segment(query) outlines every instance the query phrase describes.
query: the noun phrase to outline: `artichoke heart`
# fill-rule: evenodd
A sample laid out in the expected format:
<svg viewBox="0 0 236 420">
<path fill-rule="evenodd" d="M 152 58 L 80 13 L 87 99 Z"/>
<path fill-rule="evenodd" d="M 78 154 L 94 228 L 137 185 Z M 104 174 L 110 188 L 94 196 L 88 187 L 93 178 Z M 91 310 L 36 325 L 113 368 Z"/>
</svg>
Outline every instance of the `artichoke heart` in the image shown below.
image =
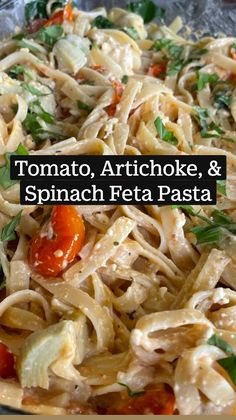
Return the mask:
<svg viewBox="0 0 236 420">
<path fill-rule="evenodd" d="M 53 371 L 55 366 L 63 366 L 61 373 L 57 370 L 56 374 L 63 377 L 67 376 L 67 378 L 71 377 L 79 379 L 79 374 L 73 366 L 72 363 L 75 357 L 76 343 L 76 334 L 73 321 L 62 321 L 57 324 L 50 326 L 42 331 L 38 331 L 30 335 L 26 340 L 22 348 L 17 364 L 17 370 L 20 382 L 22 387 L 27 387 L 38 386 L 42 388 L 48 389 L 49 385 L 48 368 L 50 367 Z"/>
<path fill-rule="evenodd" d="M 61 71 L 71 74 L 75 74 L 86 64 L 87 60 L 87 56 L 89 52 L 90 43 L 89 39 L 80 37 L 79 35 L 71 34 L 57 41 L 53 48 L 53 52 L 57 60 L 58 66 Z"/>
</svg>

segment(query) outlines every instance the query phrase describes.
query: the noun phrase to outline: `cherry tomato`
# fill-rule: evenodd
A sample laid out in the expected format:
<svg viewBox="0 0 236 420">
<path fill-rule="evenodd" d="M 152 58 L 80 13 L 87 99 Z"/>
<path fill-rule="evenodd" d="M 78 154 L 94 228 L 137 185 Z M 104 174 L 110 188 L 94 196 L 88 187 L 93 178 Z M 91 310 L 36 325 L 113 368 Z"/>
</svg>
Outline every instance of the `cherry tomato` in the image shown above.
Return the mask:
<svg viewBox="0 0 236 420">
<path fill-rule="evenodd" d="M 116 107 L 119 102 L 120 102 L 123 92 L 124 89 L 121 83 L 118 82 L 113 80 L 112 85 L 114 89 L 114 99 L 112 104 L 105 108 L 105 109 L 109 116 L 114 116 L 116 111 Z"/>
<path fill-rule="evenodd" d="M 14 364 L 15 364 L 14 357 L 13 355 L 3 343 L 0 343 L 0 377 L 3 378 L 15 377 L 16 376 Z"/>
<path fill-rule="evenodd" d="M 166 72 L 166 63 L 156 63 L 158 64 L 153 64 L 150 66 L 147 74 L 154 77 L 159 77 L 165 74 Z"/>
<path fill-rule="evenodd" d="M 156 388 L 147 389 L 144 394 L 134 397 L 130 397 L 127 395 L 123 400 L 122 397 L 118 403 L 112 408 L 108 408 L 107 413 L 108 414 L 155 414 L 170 415 L 174 413 L 175 400 L 174 395 L 170 388 L 166 387 L 154 387 Z"/>
<path fill-rule="evenodd" d="M 54 13 L 50 19 L 46 22 L 45 26 L 48 26 L 57 24 L 61 24 L 65 21 L 63 20 L 73 21 L 73 11 L 71 3 L 71 1 L 69 1 L 64 8 L 64 9 Z"/>
<path fill-rule="evenodd" d="M 83 245 L 85 236 L 85 229 L 83 220 L 77 211 L 75 207 L 67 205 L 53 206 L 51 218 L 37 235 L 33 237 L 30 244 L 28 258 L 30 266 L 38 273 L 44 276 L 56 277 L 67 265 L 73 261 Z"/>
</svg>

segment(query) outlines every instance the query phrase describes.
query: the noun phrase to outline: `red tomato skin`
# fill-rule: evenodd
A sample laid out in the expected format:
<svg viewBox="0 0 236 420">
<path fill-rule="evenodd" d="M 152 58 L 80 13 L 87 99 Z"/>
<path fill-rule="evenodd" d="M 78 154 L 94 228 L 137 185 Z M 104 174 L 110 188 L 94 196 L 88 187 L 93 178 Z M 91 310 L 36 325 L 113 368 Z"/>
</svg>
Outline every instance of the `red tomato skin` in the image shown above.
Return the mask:
<svg viewBox="0 0 236 420">
<path fill-rule="evenodd" d="M 29 248 L 28 261 L 32 269 L 43 276 L 50 277 L 56 277 L 65 269 L 67 265 L 73 261 L 83 245 L 85 236 L 85 229 L 83 220 L 77 211 L 73 206 L 62 205 L 53 207 L 50 224 L 53 232 L 53 237 L 49 239 L 43 232 L 39 232 L 36 236 L 32 238 Z"/>
<path fill-rule="evenodd" d="M 129 415 L 136 414 L 149 414 L 170 415 L 174 413 L 175 402 L 175 398 L 173 392 L 166 387 L 162 389 L 155 388 L 147 389 L 144 394 L 136 397 L 128 397 L 123 400 L 121 398 L 120 404 L 118 403 L 116 407 L 108 408 L 107 414 L 125 414 Z"/>
<path fill-rule="evenodd" d="M 6 346 L 2 343 L 0 343 L 0 377 L 5 379 L 7 378 L 14 377 L 16 376 L 15 367 L 15 362 L 13 354 L 8 350 L 7 346 Z"/>
</svg>

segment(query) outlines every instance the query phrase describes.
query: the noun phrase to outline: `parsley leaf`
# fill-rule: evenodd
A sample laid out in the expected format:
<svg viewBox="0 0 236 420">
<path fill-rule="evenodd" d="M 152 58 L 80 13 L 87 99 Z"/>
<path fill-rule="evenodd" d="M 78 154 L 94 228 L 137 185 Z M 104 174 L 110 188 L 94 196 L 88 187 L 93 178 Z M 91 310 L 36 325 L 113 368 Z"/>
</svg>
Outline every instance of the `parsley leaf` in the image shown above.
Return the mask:
<svg viewBox="0 0 236 420">
<path fill-rule="evenodd" d="M 64 31 L 62 26 L 60 25 L 52 25 L 50 26 L 41 28 L 36 35 L 36 39 L 37 38 L 49 47 L 53 47 L 53 46 L 58 39 L 62 36 Z"/>
<path fill-rule="evenodd" d="M 223 90 L 219 90 L 215 93 L 214 98 L 214 107 L 215 105 L 217 109 L 228 109 L 231 104 L 232 100 L 232 96 L 231 92 L 230 92 L 225 89 Z"/>
<path fill-rule="evenodd" d="M 49 94 L 50 93 L 44 93 L 40 91 L 40 90 L 29 84 L 25 82 L 24 83 L 23 81 L 21 85 L 23 89 L 29 92 L 33 95 L 38 96 L 45 96 Z"/>
<path fill-rule="evenodd" d="M 28 152 L 23 145 L 20 144 L 15 152 L 9 153 L 9 152 L 4 155 L 6 163 L 4 166 L 0 167 L 0 185 L 5 189 L 6 189 L 18 182 L 15 180 L 11 180 L 10 175 L 10 156 L 13 155 L 28 155 Z"/>
<path fill-rule="evenodd" d="M 201 130 L 200 133 L 202 138 L 220 138 L 223 136 L 224 132 L 218 125 L 213 122 L 211 122 L 208 126 L 208 127 Z"/>
<path fill-rule="evenodd" d="M 118 383 L 118 384 L 126 388 L 129 396 L 131 397 L 135 397 L 134 398 L 144 394 L 146 392 L 144 391 L 136 391 L 136 392 L 131 390 L 129 386 L 123 383 L 119 382 Z"/>
<path fill-rule="evenodd" d="M 121 81 L 123 84 L 127 84 L 129 78 L 128 75 L 123 75 L 122 79 L 121 80 Z"/>
<path fill-rule="evenodd" d="M 197 227 L 193 227 L 191 230 L 195 235 L 197 240 L 197 244 L 199 245 L 203 245 L 217 243 L 220 239 L 220 229 L 218 226 L 214 227 L 210 227 L 196 226 Z"/>
<path fill-rule="evenodd" d="M 49 124 L 53 124 L 55 121 L 55 117 L 51 114 L 45 111 L 39 101 L 40 100 L 37 100 L 30 103 L 29 108 L 30 112 L 33 113 L 37 114 L 42 120 Z"/>
<path fill-rule="evenodd" d="M 98 15 L 92 22 L 92 27 L 96 27 L 100 29 L 113 29 L 118 27 L 111 21 L 105 17 L 101 15 Z"/>
<path fill-rule="evenodd" d="M 207 53 L 208 53 L 208 49 L 206 48 L 203 48 L 199 49 L 195 49 L 190 53 L 187 61 L 189 62 L 194 61 L 200 59 L 201 56 Z"/>
<path fill-rule="evenodd" d="M 202 129 L 206 129 L 208 125 L 207 122 L 208 117 L 209 119 L 209 113 L 207 108 L 202 108 L 199 106 L 194 106 L 194 109 L 197 113 L 197 119 L 199 124 Z"/>
<path fill-rule="evenodd" d="M 234 354 L 232 346 L 215 334 L 211 336 L 207 342 L 207 344 L 215 346 L 219 348 L 230 355 Z"/>
<path fill-rule="evenodd" d="M 178 144 L 178 140 L 177 139 L 174 135 L 173 132 L 166 130 L 164 126 L 160 117 L 157 117 L 155 121 L 154 120 L 154 124 L 159 135 L 161 139 L 165 141 L 174 145 L 176 145 Z"/>
<path fill-rule="evenodd" d="M 211 215 L 211 219 L 201 215 L 199 212 L 195 212 L 192 206 L 188 206 L 176 205 L 176 207 L 182 208 L 182 210 L 191 215 L 197 217 L 203 221 L 206 222 L 206 226 L 194 226 L 191 230 L 196 236 L 197 240 L 197 244 L 209 244 L 216 243 L 220 240 L 221 236 L 225 234 L 224 231 L 225 230 L 234 235 L 236 234 L 236 224 L 232 218 L 222 211 L 215 209 Z"/>
<path fill-rule="evenodd" d="M 225 358 L 217 360 L 217 361 L 229 375 L 233 383 L 236 385 L 236 356 L 234 355 L 231 356 L 226 358 Z"/>
<path fill-rule="evenodd" d="M 19 33 L 12 36 L 13 41 L 14 40 L 22 40 L 25 36 L 25 34 L 23 33 Z"/>
<path fill-rule="evenodd" d="M 18 75 L 24 74 L 30 79 L 32 79 L 32 77 L 29 71 L 24 67 L 20 65 L 17 64 L 12 67 L 11 68 L 8 73 L 11 78 L 16 79 Z"/>
<path fill-rule="evenodd" d="M 155 18 L 163 19 L 165 15 L 165 9 L 161 7 L 156 5 L 153 1 L 149 0 L 140 0 L 135 2 L 131 2 L 127 5 L 127 9 L 130 11 L 139 15 L 143 18 L 145 24 L 150 22 L 151 21 Z"/>
<path fill-rule="evenodd" d="M 47 2 L 44 0 L 36 0 L 38 1 L 33 1 L 26 4 L 25 7 L 25 18 L 27 23 L 31 22 L 33 20 L 43 18 L 47 18 L 46 6 Z"/>
<path fill-rule="evenodd" d="M 170 40 L 167 38 L 160 38 L 154 42 L 152 49 L 156 50 L 157 51 L 163 51 L 165 55 L 164 58 L 168 60 L 169 60 L 168 65 L 167 71 L 167 75 L 172 76 L 179 72 L 182 68 L 184 64 L 184 59 L 182 58 L 184 50 L 184 47 L 180 45 L 175 44 Z"/>
<path fill-rule="evenodd" d="M 79 109 L 84 110 L 90 113 L 92 110 L 92 108 L 87 104 L 81 101 L 77 100 L 77 104 Z"/>
<path fill-rule="evenodd" d="M 200 91 L 209 83 L 210 85 L 214 85 L 215 84 L 219 81 L 219 77 L 216 73 L 210 74 L 207 73 L 197 72 L 197 90 Z"/>
<path fill-rule="evenodd" d="M 218 180 L 216 181 L 217 183 L 217 188 L 218 190 L 221 194 L 226 196 L 227 195 L 226 188 L 226 180 Z"/>
<path fill-rule="evenodd" d="M 4 227 L 1 232 L 1 240 L 2 242 L 14 240 L 16 238 L 15 231 L 16 228 L 20 221 L 22 210 L 5 226 Z"/>
</svg>

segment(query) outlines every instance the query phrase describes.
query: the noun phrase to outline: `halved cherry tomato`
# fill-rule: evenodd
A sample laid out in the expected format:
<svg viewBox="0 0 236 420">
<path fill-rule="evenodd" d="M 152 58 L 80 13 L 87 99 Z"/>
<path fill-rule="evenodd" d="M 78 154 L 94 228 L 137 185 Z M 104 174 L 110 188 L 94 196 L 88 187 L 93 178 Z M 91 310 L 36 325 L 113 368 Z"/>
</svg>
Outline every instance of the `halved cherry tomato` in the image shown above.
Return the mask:
<svg viewBox="0 0 236 420">
<path fill-rule="evenodd" d="M 119 102 L 120 102 L 124 89 L 121 83 L 113 80 L 112 85 L 114 89 L 114 99 L 112 104 L 105 108 L 105 109 L 109 116 L 114 116 L 116 111 L 116 107 Z"/>
<path fill-rule="evenodd" d="M 45 26 L 48 26 L 57 24 L 61 24 L 65 21 L 63 20 L 73 21 L 73 11 L 71 3 L 71 1 L 69 1 L 64 8 L 64 9 L 54 13 L 50 19 L 46 22 Z"/>
<path fill-rule="evenodd" d="M 0 343 L 0 377 L 2 378 L 6 378 L 15 377 L 16 375 L 14 364 L 15 364 L 14 357 L 13 355 L 3 343 Z"/>
<path fill-rule="evenodd" d="M 157 64 L 153 64 L 149 67 L 148 72 L 147 74 L 154 77 L 159 77 L 165 74 L 166 72 L 166 67 L 167 69 L 166 63 L 155 63 Z"/>
<path fill-rule="evenodd" d="M 147 389 L 144 394 L 135 397 L 131 397 L 127 396 L 123 400 L 122 397 L 118 403 L 112 408 L 108 408 L 107 414 L 155 414 L 170 415 L 174 413 L 175 399 L 174 395 L 170 388 L 166 386 L 158 387 Z"/>
<path fill-rule="evenodd" d="M 73 261 L 83 245 L 85 236 L 85 229 L 83 220 L 74 206 L 61 205 L 61 206 L 53 206 L 51 218 L 37 235 L 33 237 L 30 244 L 28 258 L 30 266 L 38 273 L 44 276 L 56 277 L 67 265 Z"/>
</svg>

